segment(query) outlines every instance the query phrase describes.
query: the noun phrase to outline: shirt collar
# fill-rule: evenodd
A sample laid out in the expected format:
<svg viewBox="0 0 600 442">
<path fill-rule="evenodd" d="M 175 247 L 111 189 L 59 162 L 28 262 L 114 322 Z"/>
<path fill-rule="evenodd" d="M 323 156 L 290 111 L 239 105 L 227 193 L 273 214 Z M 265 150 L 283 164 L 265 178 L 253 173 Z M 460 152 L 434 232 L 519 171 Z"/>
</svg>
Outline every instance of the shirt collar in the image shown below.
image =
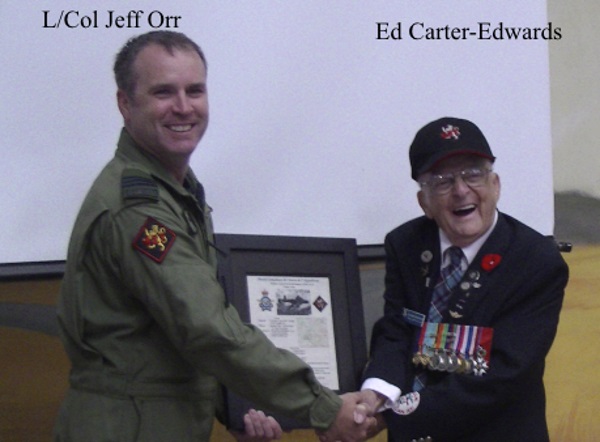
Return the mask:
<svg viewBox="0 0 600 442">
<path fill-rule="evenodd" d="M 489 229 L 479 238 L 471 244 L 461 249 L 469 265 L 472 262 L 482 246 L 490 235 L 497 223 L 498 219 L 498 211 L 496 211 L 493 222 Z M 451 247 L 452 245 L 446 234 L 439 228 L 440 244 L 440 250 L 442 258 L 447 248 Z M 446 263 L 442 262 L 442 266 Z"/>
</svg>

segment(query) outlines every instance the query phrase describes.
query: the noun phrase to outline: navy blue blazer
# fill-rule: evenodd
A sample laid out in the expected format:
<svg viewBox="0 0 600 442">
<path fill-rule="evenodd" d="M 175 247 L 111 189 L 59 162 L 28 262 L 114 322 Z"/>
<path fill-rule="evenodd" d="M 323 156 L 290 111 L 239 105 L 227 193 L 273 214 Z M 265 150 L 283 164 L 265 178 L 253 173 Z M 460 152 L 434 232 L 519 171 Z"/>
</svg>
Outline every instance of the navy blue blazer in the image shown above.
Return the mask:
<svg viewBox="0 0 600 442">
<path fill-rule="evenodd" d="M 453 317 L 447 312 L 442 322 L 491 327 L 494 333 L 489 368 L 485 375 L 430 372 L 427 386 L 420 393 L 420 402 L 415 411 L 407 415 L 400 415 L 390 410 L 384 412 L 390 441 L 402 441 L 430 437 L 435 441 L 545 441 L 549 440 L 545 412 L 545 394 L 543 382 L 545 359 L 555 337 L 568 276 L 568 268 L 553 240 L 542 235 L 510 216 L 500 213 L 496 226 L 463 276 L 463 280 L 477 276 L 478 288 L 471 291 L 466 301 L 459 286 L 453 291 L 449 312 L 462 296 L 460 317 Z M 411 360 L 420 328 L 406 322 L 402 314 L 404 308 L 427 314 L 431 300 L 432 290 L 439 275 L 440 251 L 438 227 L 432 220 L 421 217 L 404 224 L 389 233 L 385 238 L 386 264 L 384 316 L 374 325 L 369 363 L 365 371 L 365 378 L 376 377 L 398 386 L 404 394 L 411 391 L 416 369 Z M 489 253 L 501 256 L 501 262 L 491 270 L 482 267 L 482 261 Z M 430 252 L 433 256 L 429 263 L 425 258 Z"/>
</svg>

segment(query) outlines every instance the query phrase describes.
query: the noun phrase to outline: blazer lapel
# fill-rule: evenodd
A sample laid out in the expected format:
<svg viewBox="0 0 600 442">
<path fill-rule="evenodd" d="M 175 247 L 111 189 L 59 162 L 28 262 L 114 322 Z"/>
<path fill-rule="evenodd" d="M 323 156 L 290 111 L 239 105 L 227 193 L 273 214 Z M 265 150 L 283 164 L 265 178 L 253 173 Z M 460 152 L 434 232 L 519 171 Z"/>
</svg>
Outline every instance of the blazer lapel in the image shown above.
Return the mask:
<svg viewBox="0 0 600 442">
<path fill-rule="evenodd" d="M 503 257 L 510 243 L 510 230 L 503 216 L 500 212 L 496 226 L 490 236 L 483 245 L 458 284 L 451 297 L 448 310 L 445 314 L 443 320 L 450 322 L 462 322 L 462 318 L 469 318 L 472 311 L 478 303 L 494 287 L 494 271 L 501 263 Z"/>
<path fill-rule="evenodd" d="M 417 259 L 419 263 L 419 284 L 420 290 L 418 296 L 419 311 L 427 315 L 431 304 L 432 294 L 440 274 L 441 261 L 440 250 L 440 243 L 437 225 L 433 223 L 430 227 L 431 231 L 425 236 L 422 247 L 417 249 L 419 255 Z"/>
</svg>

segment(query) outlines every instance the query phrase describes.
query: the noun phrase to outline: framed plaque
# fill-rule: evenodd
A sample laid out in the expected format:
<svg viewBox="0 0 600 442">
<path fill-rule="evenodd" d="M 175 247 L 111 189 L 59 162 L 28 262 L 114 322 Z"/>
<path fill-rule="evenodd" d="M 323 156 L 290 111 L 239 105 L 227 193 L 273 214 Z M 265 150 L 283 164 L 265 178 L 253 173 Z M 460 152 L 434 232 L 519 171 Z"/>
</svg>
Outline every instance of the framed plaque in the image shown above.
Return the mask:
<svg viewBox="0 0 600 442">
<path fill-rule="evenodd" d="M 219 276 L 229 302 L 235 306 L 243 320 L 256 326 L 278 347 L 290 350 L 312 367 L 318 380 L 324 385 L 339 393 L 358 390 L 361 373 L 367 360 L 366 342 L 356 243 L 355 239 L 222 234 L 217 234 L 216 245 L 221 252 L 219 260 Z M 227 427 L 243 430 L 243 415 L 253 404 L 229 391 L 225 391 L 228 417 Z M 264 409 L 264 411 L 274 415 L 284 429 L 307 428 L 303 424 Z"/>
</svg>

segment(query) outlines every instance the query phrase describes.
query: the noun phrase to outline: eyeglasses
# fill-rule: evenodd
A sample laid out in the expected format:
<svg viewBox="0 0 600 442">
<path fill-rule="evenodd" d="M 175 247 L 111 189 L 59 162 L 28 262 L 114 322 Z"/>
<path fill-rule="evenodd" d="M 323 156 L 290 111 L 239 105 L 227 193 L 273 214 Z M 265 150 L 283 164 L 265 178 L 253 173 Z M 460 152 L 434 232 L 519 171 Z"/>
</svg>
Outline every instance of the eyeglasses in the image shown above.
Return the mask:
<svg viewBox="0 0 600 442">
<path fill-rule="evenodd" d="M 435 195 L 443 195 L 449 192 L 453 187 L 458 176 L 459 176 L 466 185 L 472 188 L 480 187 L 485 184 L 487 176 L 493 170 L 490 168 L 469 168 L 458 172 L 439 175 L 432 175 L 428 181 L 420 182 L 421 186 L 426 186 L 430 188 Z"/>
</svg>

